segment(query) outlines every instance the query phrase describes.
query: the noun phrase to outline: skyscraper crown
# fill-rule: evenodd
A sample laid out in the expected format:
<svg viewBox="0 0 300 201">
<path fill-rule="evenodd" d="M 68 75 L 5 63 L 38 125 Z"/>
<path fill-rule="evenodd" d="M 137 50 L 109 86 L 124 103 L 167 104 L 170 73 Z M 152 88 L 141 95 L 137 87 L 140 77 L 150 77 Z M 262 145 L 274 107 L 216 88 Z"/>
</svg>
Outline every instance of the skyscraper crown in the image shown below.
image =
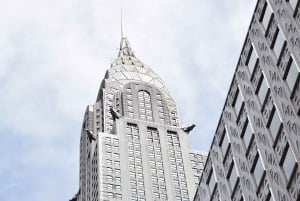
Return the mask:
<svg viewBox="0 0 300 201">
<path fill-rule="evenodd" d="M 131 49 L 129 42 L 126 37 L 122 37 L 120 44 L 119 54 L 118 55 L 119 57 L 126 56 L 130 56 L 134 57 L 134 54 L 132 50 Z"/>
<path fill-rule="evenodd" d="M 135 55 L 131 47 L 127 38 L 124 33 L 124 28 L 122 24 L 121 29 L 121 39 L 118 57 L 112 62 L 111 67 L 107 72 L 103 81 L 100 88 L 97 99 L 97 102 L 106 97 L 107 101 L 108 99 L 112 100 L 105 103 L 110 105 L 106 108 L 114 107 L 114 98 L 117 93 L 123 93 L 127 85 L 131 83 L 141 83 L 150 87 L 154 87 L 159 91 L 163 98 L 167 109 L 169 118 L 173 118 L 174 123 L 172 124 L 179 126 L 179 121 L 177 116 L 177 112 L 176 105 L 169 92 L 159 76 L 149 67 L 140 61 Z M 108 111 L 106 114 L 110 115 Z"/>
</svg>

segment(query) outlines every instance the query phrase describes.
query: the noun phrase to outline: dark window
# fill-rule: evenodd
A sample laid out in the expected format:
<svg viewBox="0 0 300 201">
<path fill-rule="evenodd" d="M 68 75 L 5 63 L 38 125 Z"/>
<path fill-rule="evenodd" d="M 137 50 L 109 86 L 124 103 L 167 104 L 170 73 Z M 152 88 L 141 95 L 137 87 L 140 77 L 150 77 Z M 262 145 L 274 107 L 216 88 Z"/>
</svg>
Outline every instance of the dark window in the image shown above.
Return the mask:
<svg viewBox="0 0 300 201">
<path fill-rule="evenodd" d="M 288 1 L 294 11 L 296 9 L 299 3 L 298 2 L 300 1 L 296 0 L 288 0 Z"/>
<path fill-rule="evenodd" d="M 262 104 L 263 104 L 268 91 L 268 87 L 266 82 L 262 74 L 260 81 L 258 90 L 257 94 L 261 103 Z"/>
<path fill-rule="evenodd" d="M 233 162 L 232 163 L 231 168 L 227 178 L 228 178 L 232 191 L 233 190 L 238 176 L 237 177 L 237 173 Z"/>
<path fill-rule="evenodd" d="M 291 91 L 293 91 L 293 89 L 295 85 L 299 72 L 297 69 L 295 62 L 291 58 L 289 62 L 288 66 L 285 73 L 284 78 Z"/>
<path fill-rule="evenodd" d="M 247 149 L 250 143 L 252 137 L 252 133 L 253 133 L 251 129 L 250 122 L 249 124 L 248 118 L 245 123 L 245 125 L 243 129 L 242 136 L 241 136 L 244 141 L 245 146 L 246 148 Z"/>
<path fill-rule="evenodd" d="M 249 69 L 251 75 L 252 73 L 254 68 L 255 68 L 258 58 L 258 57 L 253 47 L 251 49 L 250 55 L 251 54 L 248 60 L 247 65 Z"/>
<path fill-rule="evenodd" d="M 212 169 L 210 176 L 210 178 L 208 184 L 209 187 L 211 192 L 213 192 L 214 188 L 216 182 L 213 174 L 213 170 Z"/>
<path fill-rule="evenodd" d="M 274 52 L 277 57 L 278 58 L 279 58 L 284 42 L 285 41 L 281 31 L 279 30 L 281 29 L 277 29 L 277 32 L 271 47 L 272 48 Z"/>
<path fill-rule="evenodd" d="M 285 152 L 283 156 L 283 160 L 282 158 L 281 164 L 287 179 L 288 182 L 291 176 L 295 165 L 295 161 L 292 151 L 287 143 L 287 146 L 285 150 Z"/>
<path fill-rule="evenodd" d="M 267 5 L 267 1 L 264 6 L 264 9 L 261 19 L 262 24 L 264 25 L 265 29 L 267 29 L 272 13 L 272 12 L 268 4 Z"/>
<path fill-rule="evenodd" d="M 240 93 L 238 89 L 235 96 L 235 99 L 234 104 L 233 104 L 237 115 L 238 115 L 242 105 L 243 101 L 241 93 Z"/>
<path fill-rule="evenodd" d="M 266 197 L 266 201 L 271 201 L 272 200 L 273 201 L 273 199 L 270 191 L 269 191 Z"/>
<path fill-rule="evenodd" d="M 275 140 L 278 133 L 279 129 L 281 125 L 281 121 L 275 107 L 275 105 L 272 110 L 272 112 L 270 118 L 268 122 L 268 127 L 271 133 L 273 140 Z"/>
<path fill-rule="evenodd" d="M 255 178 L 257 186 L 258 185 L 259 185 L 261 179 L 264 171 L 264 169 L 262 165 L 262 163 L 259 157 L 259 156 L 258 154 L 256 160 L 252 169 L 252 172 Z"/>
<path fill-rule="evenodd" d="M 225 155 L 228 148 L 229 142 L 228 138 L 226 134 L 226 131 L 225 128 L 223 134 L 220 144 L 223 154 L 224 155 Z"/>
</svg>

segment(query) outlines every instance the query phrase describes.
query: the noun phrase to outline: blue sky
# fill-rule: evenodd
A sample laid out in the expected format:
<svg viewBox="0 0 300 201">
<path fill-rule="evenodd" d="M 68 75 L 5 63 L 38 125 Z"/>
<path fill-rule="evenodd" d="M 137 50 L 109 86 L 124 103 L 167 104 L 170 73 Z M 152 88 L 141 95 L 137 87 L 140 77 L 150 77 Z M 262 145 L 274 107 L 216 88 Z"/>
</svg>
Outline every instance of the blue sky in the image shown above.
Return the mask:
<svg viewBox="0 0 300 201">
<path fill-rule="evenodd" d="M 224 0 L 220 1 L 198 0 L 181 1 L 177 0 L 155 0 L 149 1 L 127 0 L 122 2 L 118 0 L 105 1 L 101 0 L 12 0 L 8 1 L 0 0 L 0 93 L 0 131 L 1 135 L 0 148 L 0 201 L 13 201 L 68 200 L 78 189 L 80 127 L 86 105 L 95 103 L 98 88 L 105 72 L 117 55 L 120 38 L 120 9 L 122 4 L 125 18 L 126 34 L 137 57 L 156 72 L 163 80 L 177 104 L 181 121 L 185 124 L 195 123 L 197 126 L 190 135 L 191 145 L 194 149 L 208 150 L 219 118 L 255 5 L 255 1 L 243 0 Z"/>
</svg>

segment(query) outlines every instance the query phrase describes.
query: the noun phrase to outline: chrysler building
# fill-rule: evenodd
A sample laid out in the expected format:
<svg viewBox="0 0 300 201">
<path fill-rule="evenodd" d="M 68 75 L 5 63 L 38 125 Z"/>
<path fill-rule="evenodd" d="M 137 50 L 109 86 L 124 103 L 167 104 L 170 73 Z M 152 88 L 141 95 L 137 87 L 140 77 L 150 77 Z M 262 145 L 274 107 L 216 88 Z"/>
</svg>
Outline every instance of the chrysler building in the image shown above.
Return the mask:
<svg viewBox="0 0 300 201">
<path fill-rule="evenodd" d="M 88 105 L 83 120 L 80 143 L 80 163 L 79 188 L 78 193 L 70 200 L 75 201 L 109 201 L 114 200 L 137 201 L 188 201 L 193 199 L 202 171 L 208 153 L 190 150 L 188 135 L 195 125 L 183 126 L 179 121 L 175 103 L 163 82 L 155 72 L 150 68 L 137 59 L 131 48 L 128 39 L 122 34 L 118 56 L 107 71 L 101 83 L 95 104 Z"/>
</svg>

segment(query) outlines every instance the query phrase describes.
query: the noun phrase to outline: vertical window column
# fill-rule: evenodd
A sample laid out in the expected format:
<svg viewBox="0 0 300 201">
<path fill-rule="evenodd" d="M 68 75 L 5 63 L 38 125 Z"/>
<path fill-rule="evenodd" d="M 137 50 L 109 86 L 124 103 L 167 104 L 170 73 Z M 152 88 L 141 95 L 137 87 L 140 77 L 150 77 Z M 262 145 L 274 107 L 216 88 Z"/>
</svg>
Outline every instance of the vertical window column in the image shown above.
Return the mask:
<svg viewBox="0 0 300 201">
<path fill-rule="evenodd" d="M 133 118 L 134 116 L 133 103 L 132 94 L 132 90 L 131 88 L 127 88 L 126 91 L 127 95 L 126 100 L 127 98 L 127 103 L 128 117 L 129 117 Z"/>
<path fill-rule="evenodd" d="M 105 137 L 103 142 L 103 146 L 105 150 L 104 160 L 105 162 L 103 165 L 105 173 L 104 176 L 105 179 L 103 183 L 105 193 L 108 198 L 114 198 L 117 200 L 121 200 L 122 196 L 121 187 L 121 172 L 120 168 L 119 147 L 119 139 L 115 138 L 107 137 Z"/>
<path fill-rule="evenodd" d="M 149 93 L 143 90 L 142 90 L 138 92 L 138 102 L 139 112 L 139 116 L 141 120 L 152 121 L 153 121 L 152 108 L 151 102 L 151 98 Z"/>
<path fill-rule="evenodd" d="M 165 121 L 164 115 L 164 111 L 162 98 L 163 97 L 159 94 L 156 95 L 157 101 L 158 111 L 159 115 L 159 119 L 161 123 L 164 123 Z"/>
<path fill-rule="evenodd" d="M 176 200 L 180 200 L 184 201 L 188 200 L 188 192 L 185 174 L 184 169 L 183 160 L 180 145 L 179 138 L 177 132 L 171 131 L 167 131 L 167 139 L 169 147 L 169 153 L 171 169 L 172 178 L 174 193 Z"/>
<path fill-rule="evenodd" d="M 144 183 L 143 168 L 142 163 L 141 148 L 139 132 L 138 128 L 136 124 L 128 123 L 126 129 L 127 136 L 128 150 L 128 165 L 129 177 L 131 196 L 131 201 L 145 200 L 145 190 Z"/>
<path fill-rule="evenodd" d="M 112 115 L 110 111 L 110 109 L 113 105 L 113 95 L 110 91 L 109 93 L 107 93 L 105 97 L 106 99 L 106 115 L 107 119 L 106 124 L 106 129 L 108 133 L 113 133 L 113 119 Z"/>
<path fill-rule="evenodd" d="M 155 200 L 167 201 L 167 195 L 164 171 L 162 158 L 161 147 L 158 130 L 155 128 L 148 127 L 147 130 L 147 146 L 149 158 L 149 163 L 151 175 L 152 187 L 152 193 L 154 197 L 154 201 Z"/>
</svg>

